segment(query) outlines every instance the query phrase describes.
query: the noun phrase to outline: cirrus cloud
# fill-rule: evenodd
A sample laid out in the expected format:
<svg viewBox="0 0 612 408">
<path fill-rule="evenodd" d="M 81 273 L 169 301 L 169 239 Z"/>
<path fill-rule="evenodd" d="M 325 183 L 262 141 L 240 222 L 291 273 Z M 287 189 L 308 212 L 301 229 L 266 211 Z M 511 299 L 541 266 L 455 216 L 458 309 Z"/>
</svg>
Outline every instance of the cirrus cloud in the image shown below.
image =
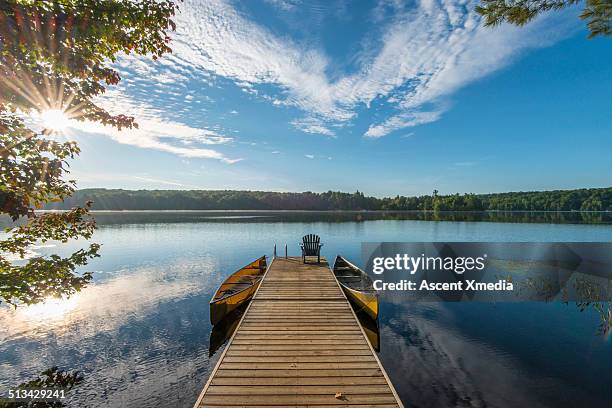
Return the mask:
<svg viewBox="0 0 612 408">
<path fill-rule="evenodd" d="M 186 67 L 231 80 L 248 93 L 279 105 L 296 107 L 306 114 L 306 119 L 294 119 L 288 123 L 304 132 L 332 136 L 336 133 L 330 128 L 352 122 L 361 108 L 365 115 L 372 113 L 374 104 L 383 105 L 389 112 L 385 117 L 372 119 L 364 135 L 370 137 L 381 137 L 396 130 L 432 122 L 440 119 L 447 105 L 444 99 L 460 88 L 506 65 L 526 50 L 550 45 L 567 35 L 573 27 L 562 29 L 553 20 L 542 18 L 524 28 L 503 26 L 493 30 L 483 27 L 474 9 L 478 0 L 421 0 L 410 6 L 381 3 L 394 10 L 384 22 L 380 21 L 381 6 L 373 9 L 371 37 L 382 31 L 380 41 L 368 42 L 378 44 L 366 52 L 355 72 L 331 75 L 334 61 L 317 44 L 299 42 L 287 36 L 279 36 L 269 28 L 250 19 L 247 13 L 238 11 L 231 3 L 223 0 L 195 1 L 186 1 L 177 19 L 178 29 L 174 39 L 174 59 Z M 273 85 L 282 97 L 263 94 L 257 88 L 263 85 Z M 374 23 L 381 23 L 382 27 L 378 32 Z M 291 2 L 294 11 L 300 4 Z"/>
</svg>

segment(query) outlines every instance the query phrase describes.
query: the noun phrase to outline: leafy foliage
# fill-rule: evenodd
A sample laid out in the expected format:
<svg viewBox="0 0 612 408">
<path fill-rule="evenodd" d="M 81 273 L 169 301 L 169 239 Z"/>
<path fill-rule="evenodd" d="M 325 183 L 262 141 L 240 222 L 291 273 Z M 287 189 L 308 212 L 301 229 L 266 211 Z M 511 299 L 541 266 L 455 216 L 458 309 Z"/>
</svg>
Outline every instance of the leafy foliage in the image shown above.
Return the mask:
<svg viewBox="0 0 612 408">
<path fill-rule="evenodd" d="M 91 238 L 95 225 L 89 214 L 90 202 L 83 208 L 75 208 L 63 213 L 48 213 L 40 215 L 35 212 L 35 208 L 40 208 L 47 202 L 66 198 L 74 191 L 74 182 L 62 179 L 67 171 L 67 159 L 75 157 L 80 151 L 74 142 L 59 142 L 43 138 L 26 128 L 22 120 L 3 111 L 0 120 L 0 212 L 8 214 L 14 221 L 25 217 L 29 222 L 11 229 L 8 238 L 0 241 L 0 299 L 16 305 L 21 302 L 28 304 L 42 301 L 46 297 L 68 295 L 84 286 L 91 278 L 90 274 L 77 275 L 73 272 L 78 266 L 86 264 L 88 259 L 97 256 L 98 244 L 91 244 L 87 250 L 81 250 L 65 258 L 54 255 L 48 258 L 37 257 L 20 266 L 9 261 L 7 255 L 12 254 L 23 258 L 34 243 L 52 240 L 65 242 L 73 238 Z"/>
<path fill-rule="evenodd" d="M 74 182 L 61 179 L 67 168 L 67 159 L 74 157 L 80 152 L 75 142 L 60 143 L 55 141 L 41 138 L 25 127 L 21 119 L 5 112 L 0 112 L 0 203 L 2 212 L 7 213 L 15 220 L 22 216 L 32 216 L 34 212 L 34 207 L 39 207 L 51 199 L 62 199 L 70 194 L 74 188 Z"/>
<path fill-rule="evenodd" d="M 114 0 L 61 0 L 45 1 L 23 0 L 9 0 L 2 2 L 0 17 L 0 38 L 2 45 L 0 52 L 0 77 L 3 85 L 0 92 L 0 103 L 27 111 L 35 109 L 61 108 L 69 112 L 74 108 L 79 110 L 74 119 L 94 121 L 119 128 L 135 126 L 134 118 L 123 114 L 113 116 L 93 102 L 92 98 L 104 92 L 106 85 L 118 84 L 121 75 L 108 64 L 115 61 L 120 53 L 151 54 L 154 59 L 170 51 L 167 30 L 176 28 L 171 18 L 177 8 L 171 1 L 143 0 L 128 1 Z"/>
<path fill-rule="evenodd" d="M 482 0 L 482 5 L 476 7 L 476 11 L 484 17 L 486 26 L 496 26 L 503 22 L 507 22 L 520 26 L 524 25 L 532 20 L 538 15 L 544 12 L 552 10 L 559 10 L 580 3 L 582 0 Z M 585 8 L 579 17 L 587 21 L 587 25 L 590 31 L 589 38 L 601 35 L 612 35 L 612 2 L 609 0 L 586 0 Z"/>
<path fill-rule="evenodd" d="M 25 390 L 32 389 L 62 389 L 67 392 L 83 382 L 84 378 L 82 374 L 78 371 L 72 372 L 61 370 L 54 366 L 44 371 L 35 379 L 21 384 L 16 388 Z M 0 402 L 0 408 L 58 408 L 67 406 L 60 401 L 32 401 Z"/>
<path fill-rule="evenodd" d="M 35 257 L 24 263 L 11 261 L 16 257 L 24 257 L 33 244 L 50 240 L 65 242 L 71 239 L 91 239 L 95 224 L 89 212 L 92 203 L 75 202 L 67 212 L 59 214 L 36 212 L 47 203 L 65 200 L 75 191 L 75 181 L 64 179 L 68 172 L 68 162 L 81 152 L 75 142 L 54 140 L 52 130 L 34 132 L 23 120 L 30 112 L 57 109 L 72 119 L 92 121 L 122 129 L 136 127 L 134 118 L 123 114 L 113 115 L 94 103 L 94 98 L 105 91 L 106 86 L 118 83 L 121 76 L 110 66 L 121 53 L 151 55 L 154 59 L 170 51 L 168 31 L 175 28 L 172 18 L 177 6 L 169 0 L 58 0 L 46 1 L 24 0 L 8 0 L 0 3 L 0 212 L 23 224 L 9 230 L 9 237 L 0 241 L 0 301 L 14 304 L 39 302 L 50 296 L 69 295 L 81 289 L 92 278 L 90 273 L 77 274 L 76 269 L 98 255 L 99 245 L 93 244 L 68 256 Z"/>
<path fill-rule="evenodd" d="M 435 190 L 433 194 L 414 197 L 398 196 L 381 198 L 365 196 L 362 192 L 348 193 L 330 191 L 322 193 L 305 192 L 301 193 L 288 193 L 253 191 L 209 190 L 151 190 L 87 189 L 77 191 L 74 196 L 61 203 L 50 203 L 48 208 L 58 209 L 67 208 L 76 202 L 91 200 L 95 202 L 95 209 L 100 210 L 364 210 L 409 211 L 421 210 L 430 211 L 475 211 L 488 210 L 511 211 L 612 211 L 612 188 L 565 190 L 533 192 L 518 192 L 491 194 L 466 194 L 440 195 Z"/>
</svg>

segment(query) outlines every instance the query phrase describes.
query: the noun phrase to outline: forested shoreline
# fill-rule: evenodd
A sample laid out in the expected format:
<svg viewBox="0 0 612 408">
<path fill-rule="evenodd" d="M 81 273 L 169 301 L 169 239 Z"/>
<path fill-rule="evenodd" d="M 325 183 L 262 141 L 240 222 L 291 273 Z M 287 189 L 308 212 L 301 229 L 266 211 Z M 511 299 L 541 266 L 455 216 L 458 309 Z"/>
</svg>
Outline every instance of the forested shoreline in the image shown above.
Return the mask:
<svg viewBox="0 0 612 408">
<path fill-rule="evenodd" d="M 323 211 L 346 210 L 395 211 L 535 211 L 612 211 L 612 187 L 602 188 L 484 194 L 464 194 L 440 195 L 436 190 L 430 195 L 405 197 L 401 196 L 378 198 L 365 195 L 361 192 L 349 193 L 331 191 L 320 193 L 307 192 L 297 193 L 266 192 L 262 191 L 210 190 L 133 190 L 111 189 L 90 189 L 78 190 L 70 197 L 61 202 L 50 203 L 45 209 L 68 209 L 82 205 L 88 201 L 93 201 L 93 210 L 316 210 Z"/>
</svg>

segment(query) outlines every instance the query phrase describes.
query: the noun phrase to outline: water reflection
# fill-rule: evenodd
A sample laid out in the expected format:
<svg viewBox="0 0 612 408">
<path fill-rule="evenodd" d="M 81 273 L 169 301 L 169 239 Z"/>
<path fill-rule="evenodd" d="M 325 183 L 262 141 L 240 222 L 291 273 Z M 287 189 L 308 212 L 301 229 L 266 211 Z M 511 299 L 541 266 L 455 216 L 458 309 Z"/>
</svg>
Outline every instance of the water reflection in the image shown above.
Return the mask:
<svg viewBox="0 0 612 408">
<path fill-rule="evenodd" d="M 77 294 L 67 299 L 49 299 L 43 303 L 15 308 L 0 308 L 0 325 L 6 328 L 0 336 L 0 342 L 19 336 L 47 335 L 51 332 L 55 335 L 61 334 L 75 326 L 79 326 L 82 334 L 89 326 L 91 335 L 106 331 L 112 331 L 124 324 L 131 318 L 145 315 L 160 303 L 170 299 L 176 299 L 203 291 L 202 282 L 202 273 L 213 266 L 202 264 L 202 271 L 196 272 L 189 269 L 181 269 L 179 264 L 171 271 L 162 271 L 155 269 L 145 269 L 112 278 L 103 282 L 92 284 Z M 90 327 L 93 322 L 96 327 Z"/>
<path fill-rule="evenodd" d="M 404 220 L 425 221 L 480 222 L 528 223 L 583 224 L 612 224 L 612 212 L 581 212 L 577 211 L 563 212 L 531 211 L 483 211 L 461 212 L 446 211 L 440 212 L 420 211 L 243 211 L 92 211 L 99 225 L 151 223 L 201 222 L 206 223 L 221 223 L 296 222 L 345 222 L 358 223 L 379 220 L 400 221 Z M 0 227 L 10 226 L 11 222 L 9 217 L 0 217 Z"/>
<path fill-rule="evenodd" d="M 382 340 L 384 345 L 381 355 L 382 362 L 394 382 L 403 401 L 409 402 L 411 406 L 428 407 L 474 406 L 520 406 L 537 407 L 543 405 L 538 403 L 537 398 L 524 391 L 529 380 L 521 376 L 520 371 L 512 367 L 513 363 L 510 357 L 474 340 L 460 335 L 440 325 L 435 320 L 426 317 L 446 312 L 443 308 L 435 304 L 429 305 L 416 305 L 416 311 L 411 308 L 394 310 L 392 320 L 384 323 L 382 329 Z"/>
<path fill-rule="evenodd" d="M 44 322 L 46 326 L 66 319 L 69 313 L 73 311 L 78 305 L 81 294 L 76 294 L 69 298 L 49 298 L 41 303 L 18 308 L 13 315 L 11 320 L 15 323 L 25 325 L 30 329 L 35 327 L 39 323 Z M 1 320 L 3 315 L 0 315 Z"/>
<path fill-rule="evenodd" d="M 379 324 L 378 319 L 372 319 L 367 313 L 361 312 L 356 312 L 359 322 L 368 340 L 372 347 L 376 352 L 380 352 L 380 337 Z"/>
<path fill-rule="evenodd" d="M 506 211 L 442 212 L 408 211 L 399 212 L 389 211 L 304 211 L 300 212 L 290 211 L 203 211 L 163 212 L 99 212 L 95 213 L 97 221 L 104 224 L 120 223 L 159 222 L 236 222 L 242 223 L 259 222 L 360 222 L 379 220 L 400 220 L 470 222 L 544 223 L 569 224 L 612 224 L 612 212 L 554 212 L 532 211 Z"/>
<path fill-rule="evenodd" d="M 208 304 L 216 288 L 232 272 L 266 252 L 269 256 L 275 243 L 281 248 L 288 242 L 290 254 L 299 254 L 299 240 L 305 231 L 317 233 L 325 243 L 322 254 L 331 260 L 338 252 L 359 261 L 361 241 L 612 241 L 612 227 L 600 225 L 511 224 L 390 220 L 355 222 L 240 220 L 193 221 L 196 214 L 187 214 L 191 221 L 169 214 L 153 216 L 149 223 L 141 214 L 137 223 L 130 224 L 132 214 L 109 225 L 102 223 L 94 238 L 102 244 L 102 257 L 92 261 L 87 270 L 93 270 L 95 283 L 68 301 L 15 310 L 0 306 L 0 390 L 22 383 L 51 366 L 83 371 L 85 382 L 72 391 L 68 406 L 83 407 L 191 407 L 227 342 L 216 347 L 209 318 Z M 575 307 L 558 304 L 479 305 L 475 304 L 397 304 L 381 301 L 378 338 L 380 346 L 379 357 L 407 406 L 487 405 L 492 406 L 597 406 L 612 399 L 609 383 L 612 376 L 612 350 L 609 339 L 593 335 L 600 318 L 592 310 L 578 311 Z M 57 247 L 36 249 L 43 255 L 61 250 Z"/>
<path fill-rule="evenodd" d="M 224 316 L 221 321 L 213 326 L 209 340 L 209 356 L 212 357 L 231 337 L 235 331 L 240 321 L 250 302 L 247 302 L 236 309 L 229 314 Z"/>
<path fill-rule="evenodd" d="M 150 268 L 128 270 L 91 285 L 70 299 L 52 299 L 42 304 L 14 309 L 0 308 L 0 324 L 3 328 L 0 339 L 0 354 L 2 358 L 0 381 L 1 388 L 13 386 L 52 364 L 83 371 L 86 379 L 84 384 L 71 391 L 67 406 L 98 407 L 140 407 L 160 404 L 164 406 L 189 406 L 208 373 L 208 351 L 205 343 L 199 340 L 207 337 L 210 331 L 207 308 L 214 281 L 209 283 L 207 277 L 216 276 L 212 269 L 216 264 L 210 260 L 202 260 L 197 269 L 188 264 L 174 264 L 170 267 Z"/>
<path fill-rule="evenodd" d="M 544 304 L 477 304 L 412 303 L 400 305 L 383 303 L 382 309 L 380 358 L 403 400 L 409 405 L 423 407 L 478 406 L 504 407 L 515 406 L 543 407 L 574 406 L 608 407 L 612 392 L 609 388 L 611 353 L 603 339 L 580 337 L 577 333 L 583 329 L 570 309 L 565 311 L 570 315 L 561 322 L 549 320 L 558 305 Z M 559 331 L 559 324 L 568 325 Z"/>
</svg>

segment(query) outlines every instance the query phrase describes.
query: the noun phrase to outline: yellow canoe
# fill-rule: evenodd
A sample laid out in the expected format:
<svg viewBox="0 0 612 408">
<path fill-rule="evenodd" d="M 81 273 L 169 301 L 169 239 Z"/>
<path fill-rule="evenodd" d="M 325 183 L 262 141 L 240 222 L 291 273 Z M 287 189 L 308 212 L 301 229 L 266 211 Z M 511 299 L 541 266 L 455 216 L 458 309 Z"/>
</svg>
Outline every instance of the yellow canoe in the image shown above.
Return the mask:
<svg viewBox="0 0 612 408">
<path fill-rule="evenodd" d="M 362 311 L 366 313 L 373 319 L 377 319 L 378 313 L 378 294 L 374 288 L 372 281 L 367 274 L 344 258 L 338 254 L 335 261 L 333 270 L 335 276 L 350 302 L 351 301 L 358 311 Z"/>
<path fill-rule="evenodd" d="M 221 285 L 210 302 L 210 321 L 214 325 L 221 321 L 224 317 L 243 304 L 252 298 L 262 279 L 267 267 L 266 256 L 262 257 L 247 265 L 237 271 L 228 277 Z"/>
</svg>

